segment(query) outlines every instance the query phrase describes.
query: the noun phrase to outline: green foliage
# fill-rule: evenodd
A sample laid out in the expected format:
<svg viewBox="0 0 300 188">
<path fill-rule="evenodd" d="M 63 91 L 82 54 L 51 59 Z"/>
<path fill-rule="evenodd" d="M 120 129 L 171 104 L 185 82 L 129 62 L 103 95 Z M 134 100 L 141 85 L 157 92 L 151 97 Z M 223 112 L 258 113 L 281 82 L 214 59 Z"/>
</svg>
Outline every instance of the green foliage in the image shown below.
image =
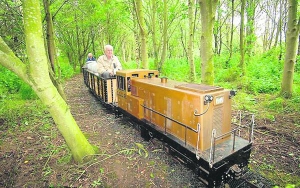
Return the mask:
<svg viewBox="0 0 300 188">
<path fill-rule="evenodd" d="M 272 100 L 269 101 L 269 103 L 268 108 L 272 110 L 277 112 L 281 112 L 283 111 L 283 107 L 284 99 L 280 97 L 279 97 L 277 98 L 276 98 Z"/>
<path fill-rule="evenodd" d="M 74 70 L 70 63 L 69 63 L 67 58 L 63 55 L 62 54 L 59 58 L 61 72 L 61 76 L 63 80 L 68 79 L 72 77 L 77 73 L 79 72 L 79 68 L 78 70 Z M 58 73 L 57 74 L 58 76 Z"/>
<path fill-rule="evenodd" d="M 228 59 L 227 54 L 215 57 L 215 82 L 217 83 L 230 82 L 236 88 L 242 89 L 246 92 L 255 94 L 260 93 L 265 93 L 272 94 L 278 92 L 280 89 L 281 77 L 283 65 L 283 62 L 278 60 L 280 49 L 275 49 L 271 50 L 264 54 L 246 58 L 246 75 L 241 75 L 241 70 L 239 66 L 239 54 L 234 54 L 229 62 Z"/>
<path fill-rule="evenodd" d="M 24 83 L 24 84 L 21 85 L 19 92 L 21 96 L 21 98 L 25 100 L 36 99 L 38 98 L 34 91 L 32 89 L 29 85 Z"/>
<path fill-rule="evenodd" d="M 281 76 L 282 71 L 283 63 L 278 61 L 278 55 L 275 51 L 272 55 L 272 53 L 266 56 L 264 55 L 261 57 L 256 57 L 250 60 L 247 65 L 247 76 L 251 78 L 251 80 L 247 85 L 247 89 L 252 92 L 257 93 L 272 93 L 277 92 L 280 90 Z"/>
<path fill-rule="evenodd" d="M 233 68 L 223 69 L 219 69 L 216 75 L 217 77 L 217 82 L 234 82 L 238 79 L 240 78 L 240 69 L 236 67 L 231 67 Z"/>
<path fill-rule="evenodd" d="M 189 80 L 189 65 L 186 59 L 169 59 L 163 64 L 161 72 L 161 76 L 166 76 L 170 79 L 174 80 L 187 81 Z"/>
<path fill-rule="evenodd" d="M 299 72 L 300 70 L 300 56 L 299 54 L 296 58 L 295 71 L 295 72 Z"/>
<path fill-rule="evenodd" d="M 0 119 L 4 119 L 4 125 L 0 127 L 2 129 L 13 128 L 17 126 L 29 127 L 36 122 L 41 122 L 41 118 L 42 116 L 44 121 L 48 119 L 46 118 L 51 116 L 49 114 L 45 112 L 45 108 L 41 103 L 39 100 L 26 100 L 15 98 L 19 96 L 15 96 L 15 95 L 10 97 L 10 99 L 8 99 L 0 101 Z"/>
<path fill-rule="evenodd" d="M 284 104 L 284 112 L 287 113 L 294 113 L 292 112 L 300 113 L 300 107 L 299 109 L 300 99 L 300 93 L 295 93 L 293 97 L 290 99 L 285 99 Z"/>
<path fill-rule="evenodd" d="M 33 90 L 32 90 L 30 86 L 23 81 L 15 74 L 9 70 L 4 67 L 0 65 L 0 100 L 1 98 L 3 99 L 7 97 L 11 94 L 15 94 L 19 93 L 20 98 L 25 100 L 28 99 L 37 99 L 37 97 Z"/>
<path fill-rule="evenodd" d="M 1 65 L 0 66 L 0 93 L 1 99 L 9 94 L 10 94 L 18 92 L 21 86 L 22 82 L 16 75 Z"/>
<path fill-rule="evenodd" d="M 126 62 L 122 63 L 122 68 L 125 69 L 136 69 L 137 67 L 137 63 L 133 61 L 129 61 L 131 62 Z"/>
<path fill-rule="evenodd" d="M 233 102 L 232 104 L 234 109 L 242 110 L 247 111 L 249 111 L 255 113 L 256 111 L 257 110 L 253 107 L 256 105 L 257 105 L 257 101 L 253 95 L 245 93 L 246 92 L 240 92 L 238 91 L 236 96 L 233 98 Z"/>
</svg>

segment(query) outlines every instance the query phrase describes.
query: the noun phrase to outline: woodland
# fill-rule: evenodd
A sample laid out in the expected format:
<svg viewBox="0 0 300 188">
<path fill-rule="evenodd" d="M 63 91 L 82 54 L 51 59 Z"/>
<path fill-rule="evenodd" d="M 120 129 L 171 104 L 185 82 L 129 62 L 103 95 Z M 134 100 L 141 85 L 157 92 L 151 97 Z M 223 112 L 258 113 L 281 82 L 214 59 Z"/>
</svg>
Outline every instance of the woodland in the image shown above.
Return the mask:
<svg viewBox="0 0 300 188">
<path fill-rule="evenodd" d="M 82 90 L 81 68 L 85 63 L 88 53 L 93 53 L 96 58 L 103 54 L 104 45 L 111 44 L 124 69 L 136 68 L 155 69 L 160 70 L 160 75 L 176 80 L 222 86 L 237 91 L 233 104 L 234 113 L 243 112 L 244 116 L 255 114 L 257 129 L 256 144 L 250 163 L 250 169 L 270 180 L 273 186 L 284 187 L 300 187 L 300 73 L 300 34 L 300 8 L 298 0 L 142 0 L 1 0 L 0 5 L 0 165 L 4 167 L 0 172 L 0 186 L 9 187 L 58 187 L 62 186 L 95 187 L 126 187 L 130 184 L 118 185 L 122 180 L 116 172 L 111 176 L 109 163 L 85 170 L 95 161 L 95 157 L 108 150 L 125 156 L 117 162 L 122 164 L 126 160 L 133 162 L 132 167 L 145 160 L 141 152 L 149 153 L 158 151 L 144 141 L 130 149 L 118 145 L 105 144 L 104 138 L 110 139 L 110 134 L 126 132 L 127 128 L 113 132 L 107 135 L 97 134 L 99 141 L 95 137 L 97 128 L 87 128 L 89 123 L 83 121 L 91 118 L 87 112 L 84 119 L 74 115 L 77 110 L 81 112 L 81 104 L 74 105 L 73 94 Z M 179 176 L 174 171 L 182 171 L 176 167 L 166 167 L 155 159 L 163 156 L 152 156 L 151 161 L 143 171 L 143 177 L 151 178 L 146 184 L 140 179 L 134 187 L 157 187 L 163 181 L 168 182 L 160 186 L 171 186 L 188 187 L 195 187 L 181 179 L 181 183 L 168 179 L 167 175 Z M 83 103 L 91 100 L 85 94 L 79 98 Z M 137 179 L 142 177 L 129 170 L 127 165 L 128 173 Z M 164 169 L 159 173 L 153 169 L 158 166 Z M 29 174 L 29 178 L 25 180 L 20 177 Z M 111 150 L 115 147 L 123 152 Z M 109 160 L 115 155 L 110 153 Z M 97 105 L 93 110 L 99 110 Z M 90 106 L 96 105 L 94 101 Z"/>
</svg>

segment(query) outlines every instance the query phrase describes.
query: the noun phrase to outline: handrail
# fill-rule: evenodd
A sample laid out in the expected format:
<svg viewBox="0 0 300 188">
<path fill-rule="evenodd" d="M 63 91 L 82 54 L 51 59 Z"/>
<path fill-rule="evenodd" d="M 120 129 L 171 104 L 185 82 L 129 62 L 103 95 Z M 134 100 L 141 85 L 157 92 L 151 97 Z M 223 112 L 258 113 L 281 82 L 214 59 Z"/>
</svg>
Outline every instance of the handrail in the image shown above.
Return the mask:
<svg viewBox="0 0 300 188">
<path fill-rule="evenodd" d="M 236 132 L 241 130 L 241 128 L 247 128 L 246 126 L 242 126 L 242 125 L 237 128 L 233 129 L 230 131 L 226 133 L 216 137 L 215 134 L 216 134 L 216 130 L 214 129 L 212 130 L 211 143 L 210 151 L 209 164 L 209 165 L 211 169 L 214 163 L 215 153 L 215 147 L 216 141 L 222 138 L 223 138 L 228 135 L 233 133 L 233 140 L 232 151 L 236 150 L 235 149 L 235 142 Z M 254 120 L 254 115 L 252 115 L 251 122 L 251 127 L 248 127 L 249 135 L 249 143 L 251 143 L 253 142 L 253 138 L 254 126 L 255 125 Z"/>
<path fill-rule="evenodd" d="M 167 126 L 166 123 L 167 125 L 166 121 L 167 119 L 176 123 L 184 127 L 185 127 L 185 135 L 184 142 L 186 147 L 187 141 L 186 131 L 187 133 L 186 129 L 188 129 L 196 133 L 198 133 L 200 130 L 199 131 L 200 127 L 201 126 L 197 126 L 197 128 L 198 130 L 192 128 L 188 126 L 187 125 L 180 122 L 165 115 L 153 109 L 148 107 L 145 105 L 141 104 L 141 105 L 143 108 L 155 113 L 165 118 L 164 131 L 166 135 L 167 133 L 167 129 L 166 131 Z M 151 123 L 151 118 L 150 121 Z"/>
<path fill-rule="evenodd" d="M 153 110 L 153 109 L 146 106 L 142 104 L 141 105 L 141 106 L 157 114 L 163 116 L 161 117 L 165 117 L 165 118 L 174 122 L 186 128 L 195 132 L 196 133 L 198 133 L 198 130 L 192 128 L 180 122 L 165 115 L 155 110 Z"/>
</svg>

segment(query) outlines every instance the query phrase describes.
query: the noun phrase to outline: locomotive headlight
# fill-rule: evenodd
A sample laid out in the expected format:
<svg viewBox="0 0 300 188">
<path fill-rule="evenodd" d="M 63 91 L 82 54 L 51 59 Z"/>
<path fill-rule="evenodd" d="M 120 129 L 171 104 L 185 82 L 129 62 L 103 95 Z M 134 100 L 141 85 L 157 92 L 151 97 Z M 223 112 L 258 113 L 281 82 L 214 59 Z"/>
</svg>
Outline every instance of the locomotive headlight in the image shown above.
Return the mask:
<svg viewBox="0 0 300 188">
<path fill-rule="evenodd" d="M 213 101 L 213 96 L 211 95 L 205 95 L 204 100 L 204 101 L 205 106 L 208 102 L 209 103 Z"/>
<path fill-rule="evenodd" d="M 222 96 L 218 96 L 217 98 L 216 96 L 215 103 L 216 105 L 223 104 L 224 100 L 224 97 Z"/>
</svg>

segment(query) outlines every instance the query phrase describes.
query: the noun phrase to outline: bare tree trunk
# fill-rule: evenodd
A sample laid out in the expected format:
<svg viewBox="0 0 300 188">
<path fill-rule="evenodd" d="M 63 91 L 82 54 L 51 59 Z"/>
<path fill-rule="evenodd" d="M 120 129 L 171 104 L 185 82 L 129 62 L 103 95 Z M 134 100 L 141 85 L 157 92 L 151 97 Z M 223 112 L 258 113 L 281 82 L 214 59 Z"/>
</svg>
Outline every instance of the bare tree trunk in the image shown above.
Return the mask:
<svg viewBox="0 0 300 188">
<path fill-rule="evenodd" d="M 218 4 L 216 13 L 217 17 L 216 22 L 215 20 L 216 24 L 214 26 L 214 31 L 213 29 L 214 37 L 214 53 L 219 55 L 219 52 L 222 44 L 221 43 L 221 26 L 222 28 L 221 23 L 221 14 L 219 10 L 220 10 L 220 4 Z"/>
<path fill-rule="evenodd" d="M 231 26 L 230 35 L 229 50 L 229 57 L 227 61 L 226 62 L 226 69 L 229 65 L 229 63 L 232 57 L 233 41 L 234 24 L 234 0 L 231 0 Z"/>
<path fill-rule="evenodd" d="M 298 1 L 296 0 L 288 0 L 289 4 L 288 5 L 289 8 L 288 13 L 288 26 L 286 36 L 286 49 L 285 56 L 283 73 L 281 87 L 281 95 L 285 97 L 285 98 L 289 98 L 293 95 L 292 94 L 294 71 L 294 67 L 295 67 L 298 42 L 299 33 L 300 29 L 300 20 L 297 16 L 297 11 Z"/>
<path fill-rule="evenodd" d="M 265 31 L 263 37 L 263 52 L 266 52 L 268 48 L 268 44 L 269 32 L 270 28 L 269 30 L 269 21 L 267 20 L 265 24 L 265 30 L 264 28 Z"/>
<path fill-rule="evenodd" d="M 279 16 L 277 24 L 278 27 L 277 27 L 275 39 L 274 43 L 274 47 L 276 47 L 278 43 L 278 41 L 280 37 L 279 37 L 281 33 L 282 29 L 282 16 L 283 12 L 282 11 L 283 5 L 281 0 L 280 0 L 279 7 L 280 5 L 279 12 Z"/>
</svg>

